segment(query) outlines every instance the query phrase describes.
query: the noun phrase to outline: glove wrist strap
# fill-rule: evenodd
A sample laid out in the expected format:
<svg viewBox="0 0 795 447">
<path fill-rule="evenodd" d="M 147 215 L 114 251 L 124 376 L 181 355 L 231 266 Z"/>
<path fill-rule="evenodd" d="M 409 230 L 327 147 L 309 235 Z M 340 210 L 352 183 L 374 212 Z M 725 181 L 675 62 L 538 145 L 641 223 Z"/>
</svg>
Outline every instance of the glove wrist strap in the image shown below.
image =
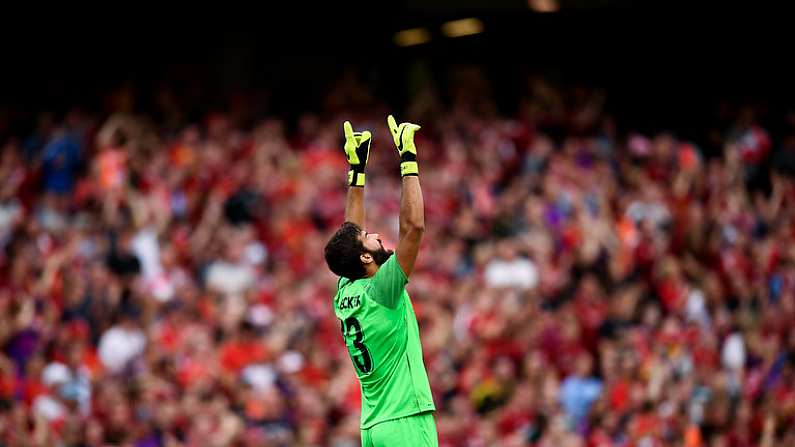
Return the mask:
<svg viewBox="0 0 795 447">
<path fill-rule="evenodd" d="M 364 172 L 358 169 L 353 168 L 348 171 L 348 182 L 349 186 L 354 187 L 364 187 L 366 178 Z"/>
<path fill-rule="evenodd" d="M 406 151 L 401 154 L 401 161 L 400 166 L 401 176 L 413 175 L 418 176 L 418 169 L 417 158 L 416 153 L 410 151 Z"/>
<path fill-rule="evenodd" d="M 416 161 L 403 161 L 400 165 L 400 171 L 402 177 L 414 175 L 412 176 L 418 176 L 418 165 Z"/>
</svg>

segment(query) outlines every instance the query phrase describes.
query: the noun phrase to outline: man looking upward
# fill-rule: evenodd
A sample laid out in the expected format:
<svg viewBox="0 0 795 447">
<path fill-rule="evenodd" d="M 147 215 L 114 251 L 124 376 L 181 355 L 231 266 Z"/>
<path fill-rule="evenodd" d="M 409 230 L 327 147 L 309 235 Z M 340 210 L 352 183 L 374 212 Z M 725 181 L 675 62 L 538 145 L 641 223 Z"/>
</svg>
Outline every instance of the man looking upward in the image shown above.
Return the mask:
<svg viewBox="0 0 795 447">
<path fill-rule="evenodd" d="M 414 134 L 421 127 L 411 123 L 397 124 L 390 114 L 387 122 L 399 155 L 402 180 L 398 243 L 395 251 L 385 249 L 377 233 L 370 233 L 364 230 L 364 199 L 365 171 L 372 136 L 369 131 L 355 132 L 348 120 L 343 124 L 345 139 L 344 149 L 350 166 L 345 221 L 328 242 L 324 251 L 325 259 L 331 271 L 340 277 L 334 299 L 334 311 L 341 324 L 342 334 L 361 385 L 362 407 L 360 428 L 362 447 L 399 446 L 423 447 L 439 445 L 433 415 L 435 409 L 424 364 L 417 320 L 406 287 L 415 264 L 424 230 L 424 204 L 420 185 Z"/>
</svg>

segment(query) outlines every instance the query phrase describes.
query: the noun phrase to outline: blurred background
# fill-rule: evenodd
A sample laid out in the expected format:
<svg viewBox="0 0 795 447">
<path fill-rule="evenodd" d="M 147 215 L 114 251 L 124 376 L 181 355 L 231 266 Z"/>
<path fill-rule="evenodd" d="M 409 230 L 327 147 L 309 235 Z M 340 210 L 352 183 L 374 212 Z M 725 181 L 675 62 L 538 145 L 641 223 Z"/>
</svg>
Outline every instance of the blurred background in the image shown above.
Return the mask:
<svg viewBox="0 0 795 447">
<path fill-rule="evenodd" d="M 322 261 L 322 245 L 343 220 L 347 167 L 342 151 L 342 121 L 375 131 L 366 195 L 368 230 L 382 233 L 386 247 L 395 247 L 400 194 L 398 164 L 385 123 L 387 113 L 423 125 L 417 138 L 428 229 L 409 288 L 419 322 L 441 446 L 637 446 L 735 447 L 795 445 L 795 210 L 795 98 L 789 13 L 763 4 L 722 5 L 612 0 L 409 1 L 384 4 L 287 5 L 291 12 L 233 5 L 133 7 L 118 11 L 7 11 L 0 39 L 0 446 L 359 446 L 359 387 L 331 308 L 335 279 Z"/>
</svg>

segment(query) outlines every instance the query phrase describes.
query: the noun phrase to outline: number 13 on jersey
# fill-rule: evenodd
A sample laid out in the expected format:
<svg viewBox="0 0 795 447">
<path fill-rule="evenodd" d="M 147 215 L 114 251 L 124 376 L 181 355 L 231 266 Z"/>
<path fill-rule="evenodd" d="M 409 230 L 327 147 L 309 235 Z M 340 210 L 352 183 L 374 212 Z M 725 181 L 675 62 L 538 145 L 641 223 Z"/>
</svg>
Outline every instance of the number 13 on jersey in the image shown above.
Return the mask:
<svg viewBox="0 0 795 447">
<path fill-rule="evenodd" d="M 363 342 L 364 336 L 359 321 L 354 317 L 350 317 L 344 320 L 340 320 L 342 333 L 346 343 L 349 336 L 353 337 L 353 344 L 354 350 L 349 348 L 349 353 L 354 364 L 361 374 L 367 374 L 373 370 L 372 358 L 369 351 Z"/>
</svg>

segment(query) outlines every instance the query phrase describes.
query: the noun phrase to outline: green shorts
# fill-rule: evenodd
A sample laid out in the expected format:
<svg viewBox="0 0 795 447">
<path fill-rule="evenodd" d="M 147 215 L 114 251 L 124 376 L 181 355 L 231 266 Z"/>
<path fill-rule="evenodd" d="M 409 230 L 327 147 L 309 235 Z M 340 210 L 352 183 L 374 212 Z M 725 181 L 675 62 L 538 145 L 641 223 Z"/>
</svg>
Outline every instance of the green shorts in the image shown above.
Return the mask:
<svg viewBox="0 0 795 447">
<path fill-rule="evenodd" d="M 400 447 L 404 446 L 411 447 L 438 447 L 438 440 L 433 411 L 426 412 L 379 423 L 367 429 L 361 429 L 361 440 L 362 447 Z"/>
</svg>

